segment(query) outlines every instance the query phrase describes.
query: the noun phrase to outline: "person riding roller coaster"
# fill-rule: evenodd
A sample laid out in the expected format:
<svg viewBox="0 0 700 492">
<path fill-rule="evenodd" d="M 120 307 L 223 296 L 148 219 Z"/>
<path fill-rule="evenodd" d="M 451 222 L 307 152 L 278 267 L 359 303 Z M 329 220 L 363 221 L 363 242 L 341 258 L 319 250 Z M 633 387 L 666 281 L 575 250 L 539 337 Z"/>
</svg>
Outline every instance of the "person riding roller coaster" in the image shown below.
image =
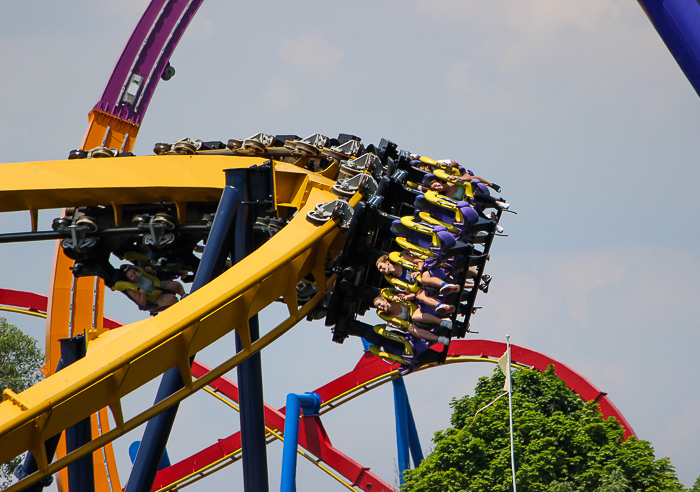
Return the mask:
<svg viewBox="0 0 700 492">
<path fill-rule="evenodd" d="M 416 300 L 434 309 L 439 316 L 447 316 L 456 310 L 454 306 L 440 301 L 434 297 L 429 295 L 423 288 L 418 288 L 418 283 L 425 287 L 431 287 L 437 290 L 440 295 L 448 295 L 453 293 L 459 291 L 459 286 L 452 283 L 446 282 L 439 278 L 431 276 L 428 272 L 412 271 L 405 267 L 391 261 L 388 255 L 382 255 L 376 262 L 377 269 L 388 278 L 393 278 L 397 280 L 402 284 L 415 286 L 412 291 L 399 294 L 400 300 Z M 422 267 L 422 262 L 420 262 L 418 268 Z M 408 254 L 404 256 L 408 259 Z"/>
<path fill-rule="evenodd" d="M 154 312 L 159 311 L 178 302 L 177 294 L 181 297 L 185 295 L 184 287 L 178 282 L 170 280 L 161 280 L 146 269 L 133 265 L 121 265 L 119 272 L 119 278 L 112 287 L 112 290 L 123 292 L 143 310 Z"/>
<path fill-rule="evenodd" d="M 400 329 L 406 330 L 415 337 L 429 342 L 438 343 L 445 345 L 449 345 L 450 341 L 448 337 L 435 335 L 430 329 L 422 327 L 425 325 L 436 325 L 448 329 L 452 329 L 452 321 L 448 318 L 442 319 L 435 315 L 428 312 L 423 312 L 420 306 L 408 301 L 398 302 L 400 301 L 387 299 L 384 295 L 379 295 L 373 300 L 373 305 L 377 310 L 379 315 L 384 315 L 394 319 L 399 323 L 393 321 L 389 322 L 395 327 L 398 323 Z M 399 296 L 388 294 L 395 299 Z M 402 321 L 407 323 L 400 323 Z"/>
<path fill-rule="evenodd" d="M 503 210 L 508 210 L 511 205 L 502 198 L 497 198 L 490 196 L 487 186 L 492 188 L 500 193 L 501 187 L 480 177 L 474 175 L 473 171 L 465 170 L 461 176 L 450 176 L 451 182 L 446 182 L 442 179 L 436 178 L 432 180 L 428 183 L 428 187 L 432 190 L 436 192 L 458 201 L 465 199 L 466 193 L 465 185 L 456 183 L 455 181 L 467 182 L 472 185 L 473 198 L 485 208 L 493 208 Z M 463 170 L 461 166 L 454 161 L 444 161 L 448 165 Z"/>
</svg>

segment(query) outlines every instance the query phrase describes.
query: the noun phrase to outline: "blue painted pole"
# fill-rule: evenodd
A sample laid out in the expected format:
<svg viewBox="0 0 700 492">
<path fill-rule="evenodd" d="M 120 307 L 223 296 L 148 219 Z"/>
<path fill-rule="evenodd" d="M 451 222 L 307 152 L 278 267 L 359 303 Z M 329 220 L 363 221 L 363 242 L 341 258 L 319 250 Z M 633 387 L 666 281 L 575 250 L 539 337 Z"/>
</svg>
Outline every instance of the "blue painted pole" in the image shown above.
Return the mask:
<svg viewBox="0 0 700 492">
<path fill-rule="evenodd" d="M 401 487 L 404 483 L 403 475 L 406 470 L 410 468 L 409 459 L 409 437 L 407 416 L 405 411 L 406 407 L 407 394 L 404 386 L 403 378 L 400 377 L 392 381 L 394 396 L 396 428 L 398 464 L 400 477 L 400 481 Z"/>
<path fill-rule="evenodd" d="M 94 492 L 94 473 L 93 454 L 91 453 L 68 466 L 68 487 L 71 492 Z M 66 430 L 66 449 L 67 453 L 71 453 L 85 444 L 89 443 L 92 439 L 91 417 L 89 417 L 77 423 Z M 82 358 L 86 355 L 86 345 L 84 336 L 79 336 L 69 340 L 74 341 L 70 345 L 71 360 L 67 363 L 72 363 Z"/>
<path fill-rule="evenodd" d="M 136 459 L 137 454 L 140 447 L 141 441 L 134 441 L 129 447 L 128 451 L 130 459 L 133 465 Z M 172 465 L 171 464 L 168 453 L 166 448 L 162 459 L 159 465 L 158 470 L 159 471 Z"/>
<path fill-rule="evenodd" d="M 240 421 L 241 433 L 243 480 L 245 492 L 268 492 L 269 488 L 265 433 L 264 406 L 261 354 L 258 352 L 246 360 L 237 367 L 237 376 L 239 388 Z M 254 192 L 248 188 L 248 169 L 230 169 L 225 171 L 227 184 L 236 188 L 241 194 L 241 206 L 235 221 L 232 260 L 235 265 L 253 251 L 252 239 L 253 209 L 250 205 L 252 198 L 257 199 Z M 258 315 L 249 318 L 249 328 L 250 338 L 253 342 L 259 339 L 259 330 Z M 236 333 L 236 351 L 243 349 L 240 339 Z"/>
<path fill-rule="evenodd" d="M 653 25 L 698 95 L 700 95 L 700 5 L 697 0 L 638 0 Z"/>
<path fill-rule="evenodd" d="M 240 200 L 240 192 L 227 184 L 222 194 L 201 261 L 190 292 L 196 291 L 222 273 L 230 245 L 230 237 Z M 136 457 L 126 488 L 126 492 L 150 492 L 152 488 L 159 465 L 164 455 L 167 442 L 179 407 L 178 402 L 149 421 Z M 163 375 L 155 400 L 156 404 L 184 387 L 184 383 L 178 369 L 173 367 Z"/>
<path fill-rule="evenodd" d="M 417 431 L 409 400 L 406 393 L 406 402 L 407 408 L 406 408 L 408 428 L 409 446 L 410 451 L 413 462 L 414 468 L 418 467 L 424 458 Z"/>
<path fill-rule="evenodd" d="M 296 492 L 297 444 L 298 446 L 299 424 L 299 413 L 302 408 L 305 416 L 318 415 L 321 403 L 321 397 L 316 393 L 309 393 L 299 394 L 289 393 L 286 401 L 285 416 L 284 441 L 280 492 Z"/>
<path fill-rule="evenodd" d="M 61 351 L 61 357 L 57 365 L 55 373 L 60 371 L 80 358 L 78 355 L 80 353 L 79 346 L 81 343 L 84 347 L 84 337 L 82 336 L 59 340 Z M 30 475 L 38 470 L 38 464 L 35 458 L 31 453 L 27 453 L 24 462 L 14 470 L 14 475 L 20 480 Z M 52 461 L 62 433 L 60 433 L 46 440 L 44 444 L 48 461 Z M 22 492 L 39 492 L 53 483 L 53 476 L 49 476 L 36 483 L 28 487 L 24 488 Z"/>
</svg>

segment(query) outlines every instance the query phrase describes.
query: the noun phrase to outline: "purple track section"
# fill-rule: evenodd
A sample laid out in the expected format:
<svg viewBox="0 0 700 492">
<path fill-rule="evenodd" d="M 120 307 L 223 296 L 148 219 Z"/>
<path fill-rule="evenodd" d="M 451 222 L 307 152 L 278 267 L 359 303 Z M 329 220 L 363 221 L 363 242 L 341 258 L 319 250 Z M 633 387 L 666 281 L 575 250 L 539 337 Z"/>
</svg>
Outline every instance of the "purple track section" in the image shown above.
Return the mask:
<svg viewBox="0 0 700 492">
<path fill-rule="evenodd" d="M 112 115 L 138 125 L 141 123 L 161 75 L 187 26 L 204 0 L 152 0 L 131 36 L 111 75 L 103 94 L 95 109 Z M 133 64 L 133 73 L 144 78 L 133 105 L 120 100 L 120 93 L 130 77 Z"/>
</svg>

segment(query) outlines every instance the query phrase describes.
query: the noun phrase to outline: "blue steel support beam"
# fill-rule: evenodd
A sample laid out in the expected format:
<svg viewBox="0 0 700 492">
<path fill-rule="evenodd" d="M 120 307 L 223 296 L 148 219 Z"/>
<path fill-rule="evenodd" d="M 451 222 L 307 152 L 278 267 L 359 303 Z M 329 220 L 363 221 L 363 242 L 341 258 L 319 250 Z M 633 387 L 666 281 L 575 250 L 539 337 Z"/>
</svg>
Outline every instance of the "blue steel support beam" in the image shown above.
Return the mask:
<svg viewBox="0 0 700 492">
<path fill-rule="evenodd" d="M 80 345 L 84 346 L 84 338 L 81 334 L 81 336 L 60 340 L 61 357 L 56 368 L 56 373 L 79 359 Z M 31 453 L 27 453 L 24 462 L 15 469 L 14 474 L 20 480 L 30 475 L 38 470 L 38 465 L 35 458 Z M 60 433 L 46 440 L 44 444 L 48 461 L 52 461 L 61 436 Z M 26 488 L 21 492 L 39 492 L 53 483 L 53 476 L 49 476 L 34 484 Z M 85 351 L 83 347 L 82 351 L 83 355 Z"/>
<path fill-rule="evenodd" d="M 696 0 L 638 0 L 640 5 L 695 90 L 700 96 L 700 3 Z"/>
<path fill-rule="evenodd" d="M 318 415 L 322 401 L 321 397 L 316 393 L 310 393 L 298 394 L 290 393 L 287 397 L 285 411 L 284 441 L 281 480 L 281 484 L 280 488 L 281 492 L 296 492 L 296 483 L 297 451 L 299 428 L 299 413 L 302 408 L 305 416 L 309 416 Z"/>
<path fill-rule="evenodd" d="M 94 473 L 93 454 L 91 453 L 68 466 L 68 487 L 71 492 L 94 492 L 95 487 L 94 480 Z M 66 430 L 66 452 L 70 453 L 85 444 L 89 443 L 92 439 L 91 417 L 89 417 L 77 423 Z M 86 356 L 86 347 L 84 335 L 72 338 L 70 346 L 71 360 L 67 363 L 72 363 Z"/>
<path fill-rule="evenodd" d="M 392 381 L 394 396 L 396 424 L 397 446 L 398 461 L 400 476 L 400 484 L 403 485 L 403 473 L 410 468 L 409 459 L 409 449 L 415 468 L 423 461 L 423 456 L 416 428 L 403 378 L 400 377 Z"/>
<path fill-rule="evenodd" d="M 261 355 L 259 351 L 237 367 L 239 394 L 243 478 L 245 492 L 269 492 L 265 433 L 263 388 Z M 225 171 L 227 184 L 239 190 L 241 194 L 241 207 L 235 219 L 232 259 L 234 264 L 240 261 L 253 250 L 252 238 L 253 210 L 251 204 L 262 198 L 255 196 L 255 190 L 249 190 L 249 169 L 230 169 Z M 258 318 L 257 314 L 249 319 L 249 330 L 251 342 L 260 338 Z M 239 351 L 243 348 L 238 335 L 236 335 L 236 350 Z M 261 199 L 268 199 L 267 195 Z"/>
<path fill-rule="evenodd" d="M 397 446 L 397 455 L 400 479 L 400 485 L 403 486 L 404 482 L 403 475 L 406 470 L 410 469 L 409 456 L 409 441 L 408 424 L 406 416 L 405 407 L 407 396 L 404 383 L 402 378 L 396 378 L 392 382 L 394 397 Z"/>
<path fill-rule="evenodd" d="M 223 191 L 201 261 L 190 292 L 195 291 L 222 273 L 228 253 L 231 234 L 240 201 L 240 192 L 233 187 L 227 185 Z M 179 406 L 175 404 L 148 422 L 125 492 L 150 492 L 152 488 Z M 155 400 L 156 404 L 185 386 L 178 368 L 172 368 L 163 375 Z"/>
<path fill-rule="evenodd" d="M 415 469 L 420 465 L 424 458 L 417 431 L 408 396 L 406 394 L 406 409 L 408 424 L 409 447 L 414 467 Z"/>
</svg>

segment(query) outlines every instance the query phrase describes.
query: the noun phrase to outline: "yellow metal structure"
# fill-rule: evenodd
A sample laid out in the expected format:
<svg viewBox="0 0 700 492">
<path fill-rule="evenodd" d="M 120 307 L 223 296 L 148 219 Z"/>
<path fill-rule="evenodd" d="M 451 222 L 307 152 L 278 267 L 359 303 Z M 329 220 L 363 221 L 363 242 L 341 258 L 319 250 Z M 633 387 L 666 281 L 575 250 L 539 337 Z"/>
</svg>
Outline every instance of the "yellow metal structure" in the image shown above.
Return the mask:
<svg viewBox="0 0 700 492">
<path fill-rule="evenodd" d="M 80 148 L 83 150 L 89 150 L 99 146 L 104 146 L 110 148 L 116 148 L 121 151 L 126 152 L 130 152 L 133 148 L 140 126 L 112 115 L 93 108 L 90 112 L 88 117 L 89 121 L 87 130 Z"/>
<path fill-rule="evenodd" d="M 84 306 L 100 305 L 101 286 L 89 278 L 89 285 L 67 285 L 73 279 L 64 275 L 70 261 L 57 252 L 53 294 L 48 316 L 63 316 L 60 332 L 68 325 L 71 336 L 88 331 L 88 353 L 86 357 L 18 395 L 8 395 L 0 405 L 0 463 L 29 450 L 37 459 L 40 471 L 8 490 L 23 488 L 121 436 L 176 402 L 187 397 L 272 342 L 308 314 L 326 292 L 325 261 L 327 254 L 338 255 L 345 240 L 333 220 L 319 226 L 306 220 L 306 213 L 317 205 L 337 199 L 329 191 L 334 181 L 291 164 L 274 163 L 275 199 L 279 209 L 299 210 L 289 224 L 257 250 L 216 279 L 156 317 L 102 333 L 93 316 L 87 317 L 85 308 L 67 318 L 56 311 L 59 307 L 79 303 Z M 93 205 L 112 205 L 117 215 L 121 204 L 175 202 L 182 211 L 188 201 L 218 201 L 225 181 L 222 170 L 262 164 L 267 159 L 216 155 L 164 156 L 72 160 L 4 165 L 0 169 L 0 211 L 24 210 Z M 185 381 L 192 381 L 188 358 L 235 329 L 243 343 L 243 349 L 211 372 L 163 401 L 130 419 L 124 420 L 120 399 L 172 367 L 178 367 Z M 103 424 L 101 434 L 88 444 L 51 464 L 42 447 L 45 440 L 106 407 L 110 408 L 117 428 L 110 430 Z M 281 296 L 287 303 L 289 316 L 259 340 L 251 343 L 247 320 Z M 319 288 L 318 293 L 300 308 L 297 303 L 296 284 L 311 273 Z M 53 355 L 45 372 L 51 374 L 58 359 L 53 346 L 46 345 Z M 358 193 L 349 202 L 354 207 L 361 197 Z M 55 326 L 50 341 L 58 338 Z"/>
</svg>

